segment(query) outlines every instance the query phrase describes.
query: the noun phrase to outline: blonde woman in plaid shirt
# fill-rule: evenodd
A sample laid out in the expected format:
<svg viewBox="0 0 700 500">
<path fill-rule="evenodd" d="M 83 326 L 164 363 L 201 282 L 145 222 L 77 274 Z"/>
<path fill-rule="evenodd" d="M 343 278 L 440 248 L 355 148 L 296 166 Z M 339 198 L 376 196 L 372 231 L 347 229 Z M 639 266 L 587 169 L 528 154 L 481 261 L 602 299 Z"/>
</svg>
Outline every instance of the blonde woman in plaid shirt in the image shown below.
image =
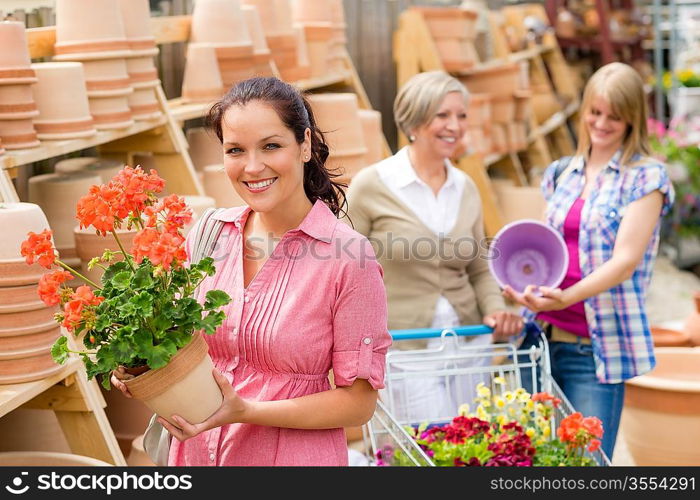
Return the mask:
<svg viewBox="0 0 700 500">
<path fill-rule="evenodd" d="M 652 340 L 645 308 L 645 298 L 658 246 L 660 221 L 673 202 L 673 190 L 663 164 L 649 156 L 646 125 L 647 109 L 642 80 L 632 68 L 622 63 L 613 63 L 600 68 L 591 78 L 584 91 L 576 156 L 552 163 L 546 172 L 541 186 L 547 202 L 546 222 L 561 233 L 567 243 L 570 265 L 564 283 L 557 289 L 529 286 L 521 294 L 506 286 L 504 295 L 526 307 L 528 319 L 536 318 L 544 327 L 549 336 L 553 375 L 577 411 L 601 418 L 604 426 L 603 451 L 612 457 L 624 396 L 624 381 L 651 370 L 655 364 Z"/>
</svg>

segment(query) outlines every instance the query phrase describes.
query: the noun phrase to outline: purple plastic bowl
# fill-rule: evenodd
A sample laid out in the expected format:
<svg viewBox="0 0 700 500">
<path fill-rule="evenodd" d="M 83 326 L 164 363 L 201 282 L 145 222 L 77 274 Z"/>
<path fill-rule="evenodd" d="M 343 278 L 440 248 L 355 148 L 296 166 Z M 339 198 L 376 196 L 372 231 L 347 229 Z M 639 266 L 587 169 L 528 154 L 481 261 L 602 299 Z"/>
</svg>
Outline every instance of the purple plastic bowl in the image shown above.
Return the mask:
<svg viewBox="0 0 700 500">
<path fill-rule="evenodd" d="M 491 273 L 502 288 L 509 284 L 517 292 L 522 292 L 527 285 L 558 287 L 565 277 L 568 266 L 568 254 L 565 243 L 561 235 L 544 223 L 534 220 L 525 219 L 513 222 L 503 227 L 496 236 L 489 249 L 488 262 Z"/>
</svg>

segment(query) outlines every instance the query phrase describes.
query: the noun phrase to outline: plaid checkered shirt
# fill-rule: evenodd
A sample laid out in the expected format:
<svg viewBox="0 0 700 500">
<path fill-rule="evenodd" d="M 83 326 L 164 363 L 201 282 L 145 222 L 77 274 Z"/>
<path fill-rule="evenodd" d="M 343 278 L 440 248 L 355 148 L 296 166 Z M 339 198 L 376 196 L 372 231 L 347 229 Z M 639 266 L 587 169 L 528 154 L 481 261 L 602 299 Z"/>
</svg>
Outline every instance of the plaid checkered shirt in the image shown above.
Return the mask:
<svg viewBox="0 0 700 500">
<path fill-rule="evenodd" d="M 618 383 L 651 370 L 655 364 L 652 339 L 645 309 L 645 300 L 658 247 L 661 221 L 660 216 L 646 249 L 643 258 L 630 278 L 616 286 L 584 301 L 586 317 L 591 336 L 597 377 L 601 383 Z M 664 196 L 662 216 L 670 210 L 674 196 L 673 188 L 663 164 L 652 158 L 635 154 L 627 166 L 620 166 L 621 151 L 618 151 L 598 176 L 582 210 L 579 234 L 579 255 L 582 277 L 589 275 L 612 257 L 617 232 L 626 209 L 631 203 L 658 189 Z M 545 172 L 542 183 L 542 190 L 547 203 L 546 222 L 562 235 L 564 222 L 572 205 L 582 192 L 585 182 L 583 157 L 575 156 L 554 183 L 559 159 L 551 164 Z M 524 315 L 527 320 L 534 320 L 536 314 L 526 309 Z"/>
</svg>

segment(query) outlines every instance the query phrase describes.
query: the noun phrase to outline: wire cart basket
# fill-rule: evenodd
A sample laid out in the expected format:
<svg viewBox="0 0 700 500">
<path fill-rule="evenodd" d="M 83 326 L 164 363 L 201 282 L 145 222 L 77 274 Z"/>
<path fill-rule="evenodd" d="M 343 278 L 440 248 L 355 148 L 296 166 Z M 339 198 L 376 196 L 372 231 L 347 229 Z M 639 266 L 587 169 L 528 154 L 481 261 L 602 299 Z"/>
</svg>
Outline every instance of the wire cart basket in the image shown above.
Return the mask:
<svg viewBox="0 0 700 500">
<path fill-rule="evenodd" d="M 390 330 L 395 344 L 407 340 L 427 340 L 427 347 L 413 350 L 392 350 L 387 354 L 385 384 L 372 419 L 363 428 L 366 449 L 370 463 L 374 462 L 378 450 L 386 449 L 401 450 L 414 466 L 431 466 L 435 465 L 405 428 L 425 423 L 429 425 L 448 423 L 457 415 L 461 403 L 471 403 L 476 394 L 476 387 L 481 382 L 493 391 L 512 391 L 521 387 L 532 394 L 545 391 L 562 401 L 555 409 L 550 422 L 553 437 L 560 422 L 575 411 L 570 403 L 552 377 L 547 338 L 538 330 L 538 343 L 527 349 L 519 349 L 511 343 L 495 344 L 475 341 L 477 336 L 490 334 L 493 330 L 483 325 L 457 327 L 443 330 L 437 329 Z M 610 466 L 610 460 L 599 448 L 596 452 L 585 452 L 598 466 Z M 470 343 L 461 337 L 474 337 Z M 414 400 L 417 392 L 420 400 Z"/>
</svg>

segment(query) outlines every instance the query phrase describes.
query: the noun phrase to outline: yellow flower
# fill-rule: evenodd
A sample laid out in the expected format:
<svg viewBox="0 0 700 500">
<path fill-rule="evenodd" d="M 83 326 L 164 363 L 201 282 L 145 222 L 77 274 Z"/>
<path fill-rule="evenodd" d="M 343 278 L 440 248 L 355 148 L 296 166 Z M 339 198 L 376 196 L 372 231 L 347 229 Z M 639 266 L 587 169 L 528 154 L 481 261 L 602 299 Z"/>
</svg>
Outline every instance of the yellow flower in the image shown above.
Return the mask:
<svg viewBox="0 0 700 500">
<path fill-rule="evenodd" d="M 520 396 L 523 394 L 527 394 L 527 392 L 524 388 L 520 387 L 515 390 L 515 394 L 516 396 Z"/>
<path fill-rule="evenodd" d="M 532 400 L 528 400 L 526 403 L 526 406 L 527 410 L 531 411 L 534 410 L 534 403 Z"/>
<path fill-rule="evenodd" d="M 535 435 L 536 431 L 532 427 L 528 427 L 525 432 L 526 435 L 531 438 Z"/>
<path fill-rule="evenodd" d="M 525 393 L 518 395 L 518 401 L 522 403 L 526 403 L 530 401 L 530 396 L 526 391 Z"/>
<path fill-rule="evenodd" d="M 458 413 L 460 416 L 467 416 L 469 413 L 469 408 L 470 410 L 469 404 L 466 403 L 459 406 Z"/>
<path fill-rule="evenodd" d="M 477 407 L 476 414 L 479 419 L 485 420 L 488 418 L 488 414 L 487 413 L 481 405 L 480 405 Z"/>
<path fill-rule="evenodd" d="M 497 384 L 504 385 L 506 382 L 504 378 L 500 376 L 498 376 L 493 379 L 493 382 Z"/>
<path fill-rule="evenodd" d="M 500 396 L 496 396 L 494 399 L 494 403 L 495 405 L 498 409 L 502 409 L 504 408 L 506 403 L 504 399 L 501 397 Z"/>
<path fill-rule="evenodd" d="M 543 434 L 545 437 L 549 437 L 551 434 L 551 427 L 549 426 L 547 426 L 543 428 Z"/>
<path fill-rule="evenodd" d="M 504 395 L 506 402 L 511 403 L 515 400 L 515 395 L 513 392 L 509 391 L 508 391 L 504 393 Z"/>
<path fill-rule="evenodd" d="M 477 392 L 479 396 L 484 397 L 490 397 L 491 393 L 490 389 L 483 384 L 483 382 L 482 382 L 478 384 L 477 388 Z"/>
<path fill-rule="evenodd" d="M 502 426 L 506 424 L 508 421 L 508 419 L 503 415 L 499 415 L 497 418 L 497 420 L 498 424 Z"/>
<path fill-rule="evenodd" d="M 529 421 L 529 418 L 526 416 L 522 416 L 519 420 L 522 425 L 526 425 Z"/>
<path fill-rule="evenodd" d="M 508 415 L 512 417 L 515 417 L 516 415 L 516 409 L 512 407 L 508 408 Z"/>
</svg>

